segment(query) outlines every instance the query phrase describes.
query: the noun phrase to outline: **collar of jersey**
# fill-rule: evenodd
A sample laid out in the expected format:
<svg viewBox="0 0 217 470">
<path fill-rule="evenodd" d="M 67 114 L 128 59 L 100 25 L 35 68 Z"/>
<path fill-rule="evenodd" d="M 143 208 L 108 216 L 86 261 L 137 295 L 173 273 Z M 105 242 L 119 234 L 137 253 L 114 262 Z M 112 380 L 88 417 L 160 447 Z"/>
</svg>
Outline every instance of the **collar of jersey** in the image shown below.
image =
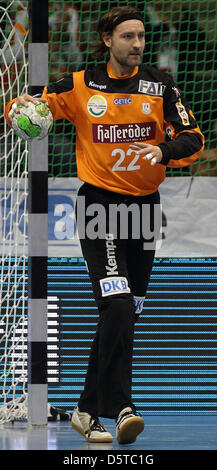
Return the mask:
<svg viewBox="0 0 217 470">
<path fill-rule="evenodd" d="M 119 79 L 127 79 L 132 77 L 138 73 L 139 68 L 140 67 L 136 66 L 131 74 L 120 76 L 116 75 L 113 70 L 109 61 L 107 64 L 107 72 L 110 78 Z"/>
</svg>

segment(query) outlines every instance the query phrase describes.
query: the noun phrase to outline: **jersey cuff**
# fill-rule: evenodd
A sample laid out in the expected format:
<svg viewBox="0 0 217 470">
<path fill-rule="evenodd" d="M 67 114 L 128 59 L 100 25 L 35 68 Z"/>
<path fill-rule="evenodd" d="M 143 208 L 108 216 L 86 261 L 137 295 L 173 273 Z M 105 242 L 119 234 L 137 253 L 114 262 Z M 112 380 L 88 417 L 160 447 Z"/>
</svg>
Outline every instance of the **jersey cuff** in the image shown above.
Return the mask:
<svg viewBox="0 0 217 470">
<path fill-rule="evenodd" d="M 161 161 L 158 163 L 165 165 L 167 165 L 169 162 L 170 158 L 172 158 L 172 157 L 169 146 L 168 147 L 167 143 L 162 143 L 158 144 L 159 145 L 157 146 L 161 149 L 162 153 L 163 156 Z"/>
</svg>

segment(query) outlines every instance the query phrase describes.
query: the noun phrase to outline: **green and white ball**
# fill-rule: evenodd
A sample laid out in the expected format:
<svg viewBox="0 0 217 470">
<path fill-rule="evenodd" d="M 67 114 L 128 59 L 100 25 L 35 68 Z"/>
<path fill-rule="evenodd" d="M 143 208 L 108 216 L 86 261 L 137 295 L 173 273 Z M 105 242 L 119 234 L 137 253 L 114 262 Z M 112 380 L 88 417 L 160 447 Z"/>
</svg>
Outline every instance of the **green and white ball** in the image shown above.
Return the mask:
<svg viewBox="0 0 217 470">
<path fill-rule="evenodd" d="M 20 104 L 16 105 L 15 103 L 13 104 L 9 115 L 12 119 L 12 127 L 17 135 L 21 138 L 27 141 L 35 140 L 40 140 L 47 136 L 50 132 L 52 128 L 53 124 L 53 119 L 52 114 L 47 105 L 44 110 L 44 103 L 39 101 L 36 105 L 28 100 L 28 108 Z M 15 113 L 14 108 L 16 107 L 20 109 L 20 113 Z"/>
</svg>

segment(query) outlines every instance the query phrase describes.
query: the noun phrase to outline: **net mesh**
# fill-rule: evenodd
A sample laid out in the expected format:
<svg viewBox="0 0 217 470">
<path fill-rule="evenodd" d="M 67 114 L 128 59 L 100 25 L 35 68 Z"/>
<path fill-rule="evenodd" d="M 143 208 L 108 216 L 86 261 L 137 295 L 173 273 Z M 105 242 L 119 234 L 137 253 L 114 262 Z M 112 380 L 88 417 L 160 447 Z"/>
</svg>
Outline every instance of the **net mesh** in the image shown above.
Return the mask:
<svg viewBox="0 0 217 470">
<path fill-rule="evenodd" d="M 191 106 L 206 139 L 205 150 L 199 159 L 190 167 L 177 169 L 167 169 L 167 176 L 217 176 L 217 75 L 215 69 L 217 50 L 217 16 L 216 1 L 191 0 L 185 1 L 181 0 L 143 1 L 138 0 L 129 3 L 145 13 L 146 45 L 144 57 L 144 63 L 156 66 L 172 75 L 178 86 L 184 93 Z M 49 76 L 50 82 L 60 79 L 64 75 L 95 63 L 91 54 L 91 44 L 96 38 L 96 27 L 99 16 L 107 11 L 110 7 L 126 4 L 126 1 L 78 1 L 64 0 L 64 1 L 49 1 Z M 76 176 L 75 151 L 75 136 L 74 127 L 66 121 L 58 121 L 54 126 L 49 142 L 49 176 Z"/>
<path fill-rule="evenodd" d="M 26 9 L 26 2 L 0 2 L 0 77 L 1 81 L 0 102 L 0 215 L 1 226 L 0 257 L 1 262 L 0 279 L 0 384 L 1 389 L 0 400 L 1 407 L 0 412 L 0 423 L 19 416 L 23 405 L 26 392 L 26 332 L 27 317 L 26 319 L 27 297 L 26 289 L 27 281 L 26 267 L 27 259 L 27 198 L 28 188 L 27 153 L 27 145 L 14 135 L 12 131 L 6 124 L 3 114 L 5 104 L 13 97 L 27 91 L 27 63 L 26 56 L 28 31 L 28 19 Z"/>
</svg>

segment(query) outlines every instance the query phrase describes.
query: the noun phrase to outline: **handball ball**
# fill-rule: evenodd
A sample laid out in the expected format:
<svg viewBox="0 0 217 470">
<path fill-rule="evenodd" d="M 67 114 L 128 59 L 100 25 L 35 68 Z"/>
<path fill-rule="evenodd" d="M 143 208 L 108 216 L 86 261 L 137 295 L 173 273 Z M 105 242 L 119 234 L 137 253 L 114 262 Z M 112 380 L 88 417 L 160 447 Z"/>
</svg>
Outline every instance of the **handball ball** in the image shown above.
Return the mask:
<svg viewBox="0 0 217 470">
<path fill-rule="evenodd" d="M 53 119 L 52 114 L 47 105 L 43 102 L 39 102 L 36 104 L 28 101 L 28 108 L 20 104 L 16 105 L 15 103 L 13 104 L 9 114 L 12 120 L 12 127 L 17 135 L 21 138 L 27 141 L 30 141 L 34 139 L 40 140 L 47 136 L 50 132 L 52 128 L 53 124 Z M 19 108 L 20 113 L 15 113 L 14 108 L 15 107 Z"/>
</svg>

